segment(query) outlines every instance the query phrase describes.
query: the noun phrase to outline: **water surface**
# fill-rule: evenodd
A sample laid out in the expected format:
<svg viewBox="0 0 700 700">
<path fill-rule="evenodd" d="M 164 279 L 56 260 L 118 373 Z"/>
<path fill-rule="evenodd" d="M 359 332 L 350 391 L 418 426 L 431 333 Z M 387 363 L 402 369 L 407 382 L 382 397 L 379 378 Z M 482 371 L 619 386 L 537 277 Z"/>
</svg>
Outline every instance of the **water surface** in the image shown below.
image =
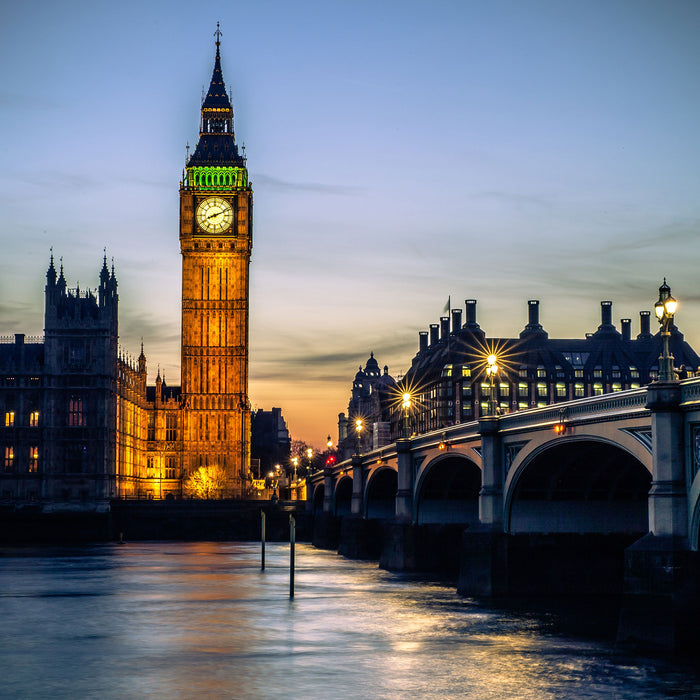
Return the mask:
<svg viewBox="0 0 700 700">
<path fill-rule="evenodd" d="M 700 676 L 685 665 L 625 654 L 605 642 L 567 636 L 540 615 L 493 609 L 456 595 L 453 587 L 379 570 L 375 564 L 351 561 L 306 545 L 297 545 L 295 598 L 289 599 L 288 545 L 267 545 L 266 570 L 261 573 L 259 545 L 230 543 L 157 543 L 0 551 L 0 697 L 12 698 L 460 698 L 497 699 L 623 698 L 700 697 Z"/>
</svg>

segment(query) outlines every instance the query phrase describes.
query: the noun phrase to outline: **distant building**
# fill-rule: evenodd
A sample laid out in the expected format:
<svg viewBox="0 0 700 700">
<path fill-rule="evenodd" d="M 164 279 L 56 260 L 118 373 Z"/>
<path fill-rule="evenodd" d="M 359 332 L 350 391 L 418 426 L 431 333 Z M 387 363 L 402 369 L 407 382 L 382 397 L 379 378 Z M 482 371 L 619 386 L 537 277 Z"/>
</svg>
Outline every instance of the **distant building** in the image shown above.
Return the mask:
<svg viewBox="0 0 700 700">
<path fill-rule="evenodd" d="M 597 329 L 580 339 L 551 339 L 539 321 L 539 301 L 528 301 L 528 323 L 517 338 L 489 338 L 476 321 L 476 300 L 470 299 L 466 302 L 466 323 L 461 323 L 461 310 L 453 309 L 450 317 L 442 317 L 439 324 L 431 324 L 430 330 L 419 332 L 419 350 L 401 384 L 412 389 L 414 399 L 411 411 L 411 429 L 419 434 L 457 423 L 475 420 L 486 413 L 492 389 L 485 372 L 487 354 L 495 353 L 499 360 L 499 372 L 493 388 L 500 412 L 509 412 L 639 387 L 658 378 L 658 359 L 662 349 L 661 333 L 651 334 L 649 311 L 640 311 L 640 333 L 632 339 L 630 319 L 621 319 L 621 332 L 612 324 L 612 301 L 601 301 L 601 322 Z M 679 371 L 693 375 L 700 365 L 700 358 L 674 325 L 671 330 L 670 347 Z M 391 419 L 391 434 L 395 439 L 400 433 L 401 410 L 394 409 Z"/>
<path fill-rule="evenodd" d="M 280 408 L 274 407 L 269 412 L 261 409 L 252 411 L 251 428 L 251 451 L 253 476 L 257 479 L 264 479 L 266 474 L 274 470 L 275 465 L 287 466 L 290 458 L 291 438 Z"/>
<path fill-rule="evenodd" d="M 353 383 L 347 414 L 340 412 L 338 426 L 339 433 L 338 442 L 338 449 L 341 459 L 347 458 L 355 451 L 357 444 L 355 422 L 358 418 L 362 420 L 362 428 L 360 432 L 361 450 L 375 449 L 391 442 L 390 422 L 392 413 L 392 405 L 398 397 L 396 380 L 388 374 L 388 365 L 381 371 L 372 351 L 364 369 L 360 366 Z"/>
</svg>

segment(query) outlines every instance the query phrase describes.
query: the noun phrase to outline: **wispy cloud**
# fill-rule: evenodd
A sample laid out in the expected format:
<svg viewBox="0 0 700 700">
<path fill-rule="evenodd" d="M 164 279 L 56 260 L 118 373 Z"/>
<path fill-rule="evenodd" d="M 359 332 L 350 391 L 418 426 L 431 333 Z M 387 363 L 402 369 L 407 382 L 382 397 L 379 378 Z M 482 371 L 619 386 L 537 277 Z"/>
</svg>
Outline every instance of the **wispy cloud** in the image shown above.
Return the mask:
<svg viewBox="0 0 700 700">
<path fill-rule="evenodd" d="M 310 182 L 293 182 L 270 176 L 263 174 L 251 174 L 251 180 L 255 181 L 256 186 L 268 187 L 282 191 L 301 191 L 342 196 L 352 196 L 360 194 L 365 191 L 364 188 L 341 185 L 334 185 Z"/>
</svg>

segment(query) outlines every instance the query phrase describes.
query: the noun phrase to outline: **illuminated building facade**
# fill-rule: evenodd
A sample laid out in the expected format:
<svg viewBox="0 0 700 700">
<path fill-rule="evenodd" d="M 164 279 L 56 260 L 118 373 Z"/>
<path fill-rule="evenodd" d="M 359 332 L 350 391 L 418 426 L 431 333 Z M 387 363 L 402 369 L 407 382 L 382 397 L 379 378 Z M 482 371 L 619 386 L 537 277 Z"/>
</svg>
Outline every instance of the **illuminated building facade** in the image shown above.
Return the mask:
<svg viewBox="0 0 700 700">
<path fill-rule="evenodd" d="M 528 301 L 528 322 L 518 338 L 488 338 L 476 321 L 476 300 L 466 300 L 466 322 L 462 325 L 462 311 L 455 309 L 427 331 L 419 332 L 419 350 L 401 384 L 411 388 L 414 395 L 411 417 L 411 430 L 421 433 L 458 423 L 474 420 L 487 413 L 491 390 L 485 371 L 487 354 L 496 353 L 499 369 L 494 388 L 496 404 L 503 413 L 619 391 L 644 385 L 658 378 L 658 362 L 662 346 L 661 334 L 651 334 L 649 311 L 640 311 L 640 333 L 632 339 L 630 319 L 621 319 L 621 332 L 612 324 L 612 301 L 601 301 L 601 322 L 597 330 L 580 339 L 551 339 L 539 321 L 539 301 Z M 700 358 L 683 337 L 681 332 L 673 325 L 670 344 L 676 367 L 684 374 L 692 376 L 700 367 Z M 401 415 L 400 408 L 392 411 L 392 437 L 399 436 Z"/>
<path fill-rule="evenodd" d="M 219 495 L 238 497 L 246 495 L 250 458 L 250 413 L 248 397 L 248 316 L 249 266 L 252 242 L 252 195 L 244 156 L 238 152 L 233 129 L 233 110 L 223 82 L 220 61 L 220 34 L 217 28 L 215 61 L 211 84 L 202 105 L 198 146 L 188 159 L 180 188 L 180 245 L 182 256 L 182 386 L 169 387 L 158 371 L 155 386 L 146 386 L 147 366 L 143 346 L 137 360 L 128 359 L 118 347 L 118 298 L 116 277 L 104 258 L 97 290 L 68 289 L 62 266 L 57 274 L 52 254 L 45 291 L 45 335 L 27 340 L 22 334 L 0 340 L 0 503 L 37 502 L 49 508 L 56 504 L 93 508 L 107 505 L 109 498 L 170 498 L 183 496 L 183 481 L 200 467 L 221 467 L 227 477 Z"/>
<path fill-rule="evenodd" d="M 220 64 L 219 33 L 217 29 L 215 66 L 208 92 L 202 104 L 199 141 L 187 164 L 180 190 L 180 244 L 182 256 L 182 331 L 181 360 L 183 411 L 183 470 L 189 474 L 200 467 L 218 466 L 225 470 L 231 494 L 242 495 L 250 458 L 250 410 L 248 396 L 249 265 L 252 246 L 252 189 L 249 182 L 245 158 L 239 151 L 235 141 L 232 106 L 226 91 Z"/>
</svg>

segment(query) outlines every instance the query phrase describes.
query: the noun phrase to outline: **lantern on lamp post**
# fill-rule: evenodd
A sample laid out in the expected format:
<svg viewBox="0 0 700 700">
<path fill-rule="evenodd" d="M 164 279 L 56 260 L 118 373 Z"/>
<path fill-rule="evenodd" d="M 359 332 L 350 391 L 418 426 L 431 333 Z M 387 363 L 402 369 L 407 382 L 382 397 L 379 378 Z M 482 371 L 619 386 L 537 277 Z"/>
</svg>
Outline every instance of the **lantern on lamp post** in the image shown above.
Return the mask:
<svg viewBox="0 0 700 700">
<path fill-rule="evenodd" d="M 673 323 L 673 319 L 678 305 L 677 301 L 672 297 L 670 288 L 667 284 L 665 279 L 659 290 L 659 298 L 654 307 L 655 313 L 661 326 L 662 346 L 662 352 L 659 358 L 659 381 L 675 381 L 674 360 L 669 348 L 670 329 Z"/>
</svg>

